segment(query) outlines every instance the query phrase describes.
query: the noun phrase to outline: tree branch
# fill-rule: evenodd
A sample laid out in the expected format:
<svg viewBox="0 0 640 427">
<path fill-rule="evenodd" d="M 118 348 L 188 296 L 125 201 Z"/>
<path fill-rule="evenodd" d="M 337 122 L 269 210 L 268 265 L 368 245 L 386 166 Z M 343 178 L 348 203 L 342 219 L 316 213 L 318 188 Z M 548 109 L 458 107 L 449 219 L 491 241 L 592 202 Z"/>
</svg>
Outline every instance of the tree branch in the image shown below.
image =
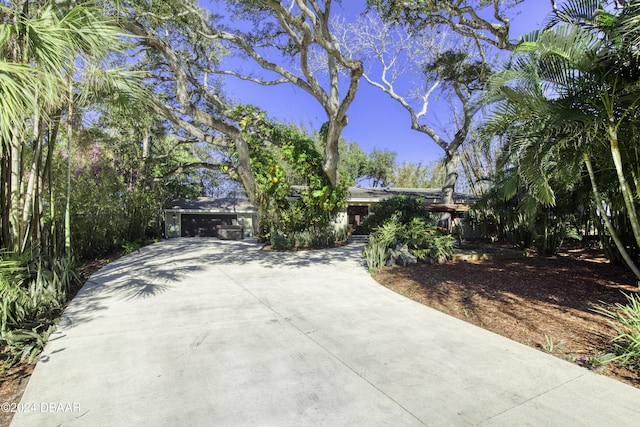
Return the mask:
<svg viewBox="0 0 640 427">
<path fill-rule="evenodd" d="M 220 171 L 223 165 L 221 164 L 214 164 L 206 162 L 190 162 L 192 163 L 183 164 L 176 167 L 158 177 L 154 177 L 154 182 L 158 182 L 163 181 L 170 177 L 174 176 L 197 169 L 203 169 L 216 170 Z"/>
</svg>

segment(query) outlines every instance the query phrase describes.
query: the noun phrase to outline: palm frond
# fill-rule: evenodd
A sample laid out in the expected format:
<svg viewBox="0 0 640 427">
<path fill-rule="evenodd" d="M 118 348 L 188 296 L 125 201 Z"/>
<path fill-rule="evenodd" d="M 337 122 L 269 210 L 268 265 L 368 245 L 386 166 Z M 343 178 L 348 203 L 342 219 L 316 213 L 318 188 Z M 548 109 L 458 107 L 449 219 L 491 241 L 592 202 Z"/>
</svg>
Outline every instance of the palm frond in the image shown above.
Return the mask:
<svg viewBox="0 0 640 427">
<path fill-rule="evenodd" d="M 143 79 L 146 77 L 146 73 L 141 71 L 133 71 L 127 70 L 121 67 L 117 68 L 107 69 L 100 64 L 96 64 L 87 68 L 83 71 L 80 100 L 81 102 L 94 101 L 109 99 L 112 103 L 117 104 L 121 107 L 125 107 L 129 105 L 135 108 L 139 108 L 145 104 L 152 98 L 148 91 L 142 84 Z"/>
<path fill-rule="evenodd" d="M 54 76 L 28 64 L 19 64 L 0 60 L 0 139 L 9 140 L 12 133 L 22 131 L 27 118 L 38 108 L 46 108 L 51 105 L 56 105 L 60 100 L 59 93 L 57 87 L 59 80 Z"/>
<path fill-rule="evenodd" d="M 545 28 L 552 28 L 562 23 L 566 23 L 574 25 L 593 25 L 597 12 L 602 9 L 602 0 L 567 0 L 559 6 L 547 20 Z"/>
</svg>

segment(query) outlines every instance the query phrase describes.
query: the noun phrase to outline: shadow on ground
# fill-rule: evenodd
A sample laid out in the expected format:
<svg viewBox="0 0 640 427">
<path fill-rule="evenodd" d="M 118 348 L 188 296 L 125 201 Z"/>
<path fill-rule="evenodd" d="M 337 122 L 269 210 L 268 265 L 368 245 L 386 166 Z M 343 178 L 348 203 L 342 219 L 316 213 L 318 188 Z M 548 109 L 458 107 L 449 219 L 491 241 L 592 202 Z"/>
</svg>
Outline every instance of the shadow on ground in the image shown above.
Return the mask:
<svg viewBox="0 0 640 427">
<path fill-rule="evenodd" d="M 252 239 L 237 241 L 223 241 L 212 238 L 182 238 L 168 240 L 147 246 L 114 261 L 93 274 L 78 293 L 64 313 L 60 325 L 70 327 L 75 324 L 92 320 L 108 309 L 108 301 L 113 299 L 131 301 L 138 300 L 141 304 L 170 290 L 176 286 L 188 286 L 189 277 L 217 265 L 223 266 L 240 265 L 252 263 L 268 269 L 300 269 L 313 265 L 329 265 L 349 259 L 353 259 L 354 267 L 363 265 L 360 245 L 351 245 L 328 249 L 287 252 L 267 251 L 263 250 L 263 245 Z"/>
</svg>

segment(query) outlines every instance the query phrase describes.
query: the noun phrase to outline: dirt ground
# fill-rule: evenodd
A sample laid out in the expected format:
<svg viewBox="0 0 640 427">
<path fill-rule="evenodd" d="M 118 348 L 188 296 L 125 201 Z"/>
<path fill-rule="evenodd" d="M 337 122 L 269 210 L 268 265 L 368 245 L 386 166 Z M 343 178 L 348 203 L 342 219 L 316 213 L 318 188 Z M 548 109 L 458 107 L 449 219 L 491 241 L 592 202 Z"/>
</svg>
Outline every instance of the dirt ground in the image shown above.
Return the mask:
<svg viewBox="0 0 640 427">
<path fill-rule="evenodd" d="M 558 257 L 532 257 L 471 262 L 467 261 L 450 262 L 442 265 L 423 263 L 408 267 L 385 268 L 374 277 L 389 288 L 414 300 L 514 340 L 590 368 L 636 387 L 640 388 L 640 374 L 611 363 L 599 367 L 599 356 L 610 351 L 610 340 L 614 331 L 605 317 L 594 312 L 594 308 L 603 305 L 610 308 L 616 303 L 626 303 L 623 293 L 640 293 L 633 275 L 623 266 L 611 265 L 598 250 L 575 247 L 562 250 Z M 33 365 L 24 365 L 3 373 L 0 384 L 0 403 L 18 403 L 33 369 Z M 107 261 L 100 261 L 84 267 L 83 277 L 87 278 Z M 0 411 L 0 427 L 8 427 L 13 414 L 6 411 Z"/>
<path fill-rule="evenodd" d="M 599 250 L 575 247 L 562 250 L 558 256 L 548 257 L 533 256 L 519 259 L 500 259 L 484 261 L 461 261 L 444 264 L 419 264 L 407 267 L 387 267 L 375 275 L 376 280 L 391 289 L 416 301 L 524 344 L 553 354 L 640 388 L 640 373 L 612 363 L 602 365 L 603 356 L 611 352 L 610 340 L 615 332 L 607 318 L 595 312 L 594 308 L 601 306 L 611 309 L 615 303 L 627 303 L 623 293 L 640 293 L 636 278 L 623 266 L 610 264 Z"/>
</svg>

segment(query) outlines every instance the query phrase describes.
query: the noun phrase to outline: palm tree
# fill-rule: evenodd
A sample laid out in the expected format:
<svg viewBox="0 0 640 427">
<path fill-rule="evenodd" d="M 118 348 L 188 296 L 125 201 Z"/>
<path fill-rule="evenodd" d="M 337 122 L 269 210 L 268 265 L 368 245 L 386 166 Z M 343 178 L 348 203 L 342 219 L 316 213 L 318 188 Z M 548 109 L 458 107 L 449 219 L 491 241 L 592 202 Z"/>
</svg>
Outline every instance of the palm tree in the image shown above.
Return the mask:
<svg viewBox="0 0 640 427">
<path fill-rule="evenodd" d="M 120 44 L 121 31 L 94 5 L 78 5 L 70 8 L 58 2 L 35 2 L 13 2 L 12 6 L 0 5 L 0 160 L 3 172 L 0 178 L 0 214 L 2 218 L 2 232 L 0 246 L 16 252 L 47 245 L 55 241 L 54 232 L 45 232 L 44 210 L 48 205 L 54 217 L 53 189 L 49 188 L 49 200 L 45 200 L 44 191 L 47 184 L 51 187 L 51 163 L 61 118 L 67 109 L 69 124 L 72 119 L 72 107 L 77 100 L 85 97 L 87 91 L 78 91 L 75 80 L 81 70 L 105 57 L 109 51 Z M 67 157 L 71 153 L 67 147 Z M 70 143 L 70 130 L 67 135 Z"/>
<path fill-rule="evenodd" d="M 639 279 L 640 273 L 630 249 L 637 254 L 640 247 L 640 224 L 637 213 L 638 179 L 630 173 L 638 167 L 637 155 L 638 142 L 634 132 L 640 123 L 635 107 L 640 97 L 640 71 L 638 67 L 637 41 L 638 30 L 629 26 L 629 22 L 637 19 L 639 1 L 633 0 L 615 14 L 609 12 L 597 0 L 570 1 L 555 9 L 555 16 L 545 30 L 532 33 L 522 41 L 511 59 L 510 67 L 493 77 L 487 96 L 488 102 L 495 103 L 493 113 L 483 129 L 489 135 L 502 135 L 506 140 L 503 164 L 517 167 L 517 172 L 506 187 L 512 195 L 517 185 L 523 185 L 538 202 L 544 205 L 556 204 L 554 186 L 572 186 L 588 177 L 592 190 L 594 203 L 620 255 Z M 610 216 L 617 211 L 622 212 L 632 231 L 633 241 L 624 243 Z"/>
</svg>

